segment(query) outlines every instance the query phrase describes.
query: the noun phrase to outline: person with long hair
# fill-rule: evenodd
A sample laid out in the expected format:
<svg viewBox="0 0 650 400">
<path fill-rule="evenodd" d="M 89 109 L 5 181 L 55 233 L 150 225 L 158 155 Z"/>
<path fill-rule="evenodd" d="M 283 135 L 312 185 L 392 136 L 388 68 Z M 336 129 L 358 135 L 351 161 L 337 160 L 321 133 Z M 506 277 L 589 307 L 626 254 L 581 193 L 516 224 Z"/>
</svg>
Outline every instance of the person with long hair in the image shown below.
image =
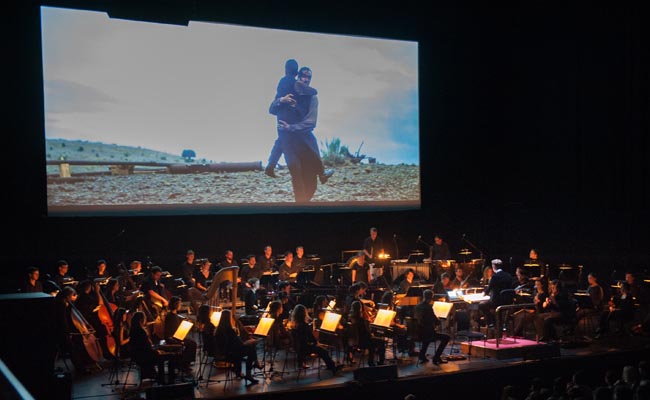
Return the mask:
<svg viewBox="0 0 650 400">
<path fill-rule="evenodd" d="M 130 353 L 128 345 L 130 341 L 129 334 L 129 327 L 127 310 L 121 307 L 116 309 L 113 315 L 113 326 L 114 328 L 112 333 L 117 347 L 116 354 L 118 358 L 128 358 Z"/>
<path fill-rule="evenodd" d="M 352 362 L 353 355 L 355 350 L 368 350 L 368 362 L 369 366 L 375 366 L 375 354 L 378 354 L 378 361 L 379 365 L 383 365 L 385 360 L 385 345 L 384 340 L 372 338 L 368 320 L 362 314 L 362 307 L 360 302 L 354 301 L 351 306 L 351 309 L 348 315 L 348 328 L 347 332 L 348 346 L 348 359 Z"/>
<path fill-rule="evenodd" d="M 291 341 L 290 339 L 290 335 L 283 322 L 283 304 L 279 299 L 274 301 L 269 304 L 269 317 L 274 319 L 275 321 L 272 326 L 269 335 L 269 344 L 275 348 L 289 345 Z"/>
<path fill-rule="evenodd" d="M 141 369 L 141 376 L 144 378 L 154 378 L 156 375 L 156 365 L 159 361 L 159 353 L 153 348 L 153 344 L 146 329 L 146 318 L 144 312 L 136 311 L 131 320 L 131 325 L 129 334 L 130 338 L 130 350 L 132 358 Z"/>
<path fill-rule="evenodd" d="M 246 359 L 246 371 L 244 379 L 252 385 L 260 382 L 252 376 L 252 372 L 253 366 L 258 364 L 256 344 L 258 342 L 253 338 L 243 341 L 237 332 L 233 327 L 233 320 L 231 310 L 226 309 L 222 311 L 221 317 L 215 332 L 216 351 L 225 356 L 234 363 L 236 371 L 241 377 L 241 364 L 244 358 Z"/>
<path fill-rule="evenodd" d="M 331 371 L 334 376 L 340 370 L 335 364 L 327 351 L 323 348 L 318 346 L 312 331 L 311 325 L 308 319 L 306 308 L 302 304 L 298 304 L 293 308 L 291 326 L 292 330 L 294 347 L 298 356 L 298 361 L 302 367 L 305 365 L 305 360 L 308 355 L 312 353 L 316 354 L 325 362 L 327 369 Z"/>
</svg>

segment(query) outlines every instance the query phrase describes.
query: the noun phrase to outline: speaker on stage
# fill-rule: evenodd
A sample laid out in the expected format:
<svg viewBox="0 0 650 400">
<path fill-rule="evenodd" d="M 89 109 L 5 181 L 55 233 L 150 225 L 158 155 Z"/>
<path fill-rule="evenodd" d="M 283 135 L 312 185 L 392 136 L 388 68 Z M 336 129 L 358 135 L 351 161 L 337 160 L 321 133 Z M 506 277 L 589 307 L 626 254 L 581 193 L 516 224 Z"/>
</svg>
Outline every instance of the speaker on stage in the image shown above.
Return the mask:
<svg viewBox="0 0 650 400">
<path fill-rule="evenodd" d="M 151 400 L 180 400 L 195 399 L 194 390 L 194 385 L 190 382 L 189 382 L 170 385 L 154 386 L 147 389 L 146 394 L 146 399 Z"/>
<path fill-rule="evenodd" d="M 380 366 L 372 367 L 360 368 L 354 371 L 353 375 L 355 380 L 361 383 L 366 383 L 382 381 L 389 380 L 394 380 L 398 378 L 397 367 L 396 365 L 387 365 L 385 366 Z"/>
</svg>

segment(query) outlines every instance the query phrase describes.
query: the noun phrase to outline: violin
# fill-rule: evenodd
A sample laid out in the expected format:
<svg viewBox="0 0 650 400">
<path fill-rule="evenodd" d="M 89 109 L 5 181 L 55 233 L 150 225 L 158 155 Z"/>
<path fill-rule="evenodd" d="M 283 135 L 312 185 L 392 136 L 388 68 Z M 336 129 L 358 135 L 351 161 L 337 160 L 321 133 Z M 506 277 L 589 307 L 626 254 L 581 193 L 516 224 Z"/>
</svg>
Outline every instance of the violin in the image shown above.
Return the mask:
<svg viewBox="0 0 650 400">
<path fill-rule="evenodd" d="M 71 301 L 69 305 L 73 324 L 81 336 L 83 345 L 86 352 L 90 359 L 96 362 L 100 361 L 102 358 L 102 352 L 100 344 L 94 334 L 95 331 Z"/>
</svg>

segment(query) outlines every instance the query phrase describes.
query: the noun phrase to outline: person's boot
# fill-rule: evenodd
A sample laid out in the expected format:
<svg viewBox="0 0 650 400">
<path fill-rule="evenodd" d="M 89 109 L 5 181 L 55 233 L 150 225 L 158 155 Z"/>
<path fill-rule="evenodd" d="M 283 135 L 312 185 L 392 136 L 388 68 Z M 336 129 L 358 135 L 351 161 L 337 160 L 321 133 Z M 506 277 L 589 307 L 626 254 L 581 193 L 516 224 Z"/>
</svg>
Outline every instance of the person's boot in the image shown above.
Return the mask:
<svg viewBox="0 0 650 400">
<path fill-rule="evenodd" d="M 266 175 L 272 178 L 276 178 L 276 175 L 275 175 L 273 166 L 270 165 L 266 167 L 264 171 Z"/>
<path fill-rule="evenodd" d="M 319 175 L 319 179 L 321 184 L 325 184 L 334 173 L 334 170 L 330 169 L 326 169 L 323 173 Z"/>
</svg>

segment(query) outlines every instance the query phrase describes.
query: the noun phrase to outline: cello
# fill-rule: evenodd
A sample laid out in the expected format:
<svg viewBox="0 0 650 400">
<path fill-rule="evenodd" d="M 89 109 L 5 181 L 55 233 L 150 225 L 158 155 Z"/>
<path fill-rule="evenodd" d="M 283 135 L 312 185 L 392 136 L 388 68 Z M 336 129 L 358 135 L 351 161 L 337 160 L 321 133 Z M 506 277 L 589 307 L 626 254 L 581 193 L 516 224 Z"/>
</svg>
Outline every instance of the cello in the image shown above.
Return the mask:
<svg viewBox="0 0 650 400">
<path fill-rule="evenodd" d="M 81 335 L 83 346 L 87 355 L 92 361 L 97 362 L 102 359 L 102 352 L 100 344 L 94 334 L 95 330 L 88 322 L 72 302 L 69 302 L 71 320 L 79 335 Z"/>
<path fill-rule="evenodd" d="M 113 314 L 117 306 L 114 304 L 110 303 L 101 289 L 98 283 L 96 281 L 96 291 L 99 303 L 98 316 L 101 322 L 105 327 L 107 331 L 106 344 L 108 350 L 112 356 L 116 356 L 117 352 L 117 348 L 114 336 L 113 335 Z"/>
</svg>

